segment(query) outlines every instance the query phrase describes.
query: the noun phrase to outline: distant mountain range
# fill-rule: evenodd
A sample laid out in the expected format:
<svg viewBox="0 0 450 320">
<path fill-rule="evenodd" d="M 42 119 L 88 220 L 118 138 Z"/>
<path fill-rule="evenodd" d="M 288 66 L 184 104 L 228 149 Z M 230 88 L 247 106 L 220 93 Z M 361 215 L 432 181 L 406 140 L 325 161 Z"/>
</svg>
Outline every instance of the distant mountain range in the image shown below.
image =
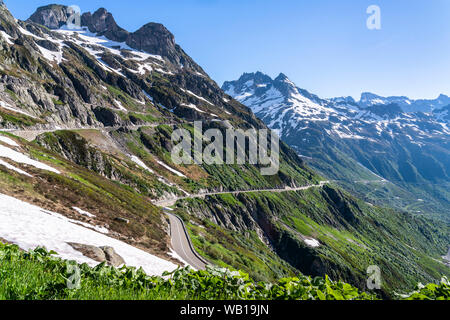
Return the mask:
<svg viewBox="0 0 450 320">
<path fill-rule="evenodd" d="M 395 96 L 391 97 L 384 97 L 371 93 L 363 93 L 359 102 L 357 103 L 362 107 L 369 107 L 375 105 L 384 105 L 395 104 L 401 107 L 404 112 L 421 112 L 428 113 L 439 112 L 442 108 L 450 105 L 450 97 L 442 94 L 436 99 L 432 100 L 423 99 L 417 100 L 410 99 L 407 97 L 402 96 L 398 97 Z"/>
<path fill-rule="evenodd" d="M 378 200 L 387 201 L 397 207 L 421 213 L 430 212 L 450 217 L 450 199 L 447 189 L 450 179 L 450 98 L 444 94 L 433 100 L 415 100 L 404 97 L 383 97 L 370 93 L 363 93 L 359 102 L 350 97 L 323 99 L 297 86 L 282 73 L 274 79 L 260 72 L 243 74 L 238 80 L 224 83 L 223 90 L 238 101 L 246 105 L 273 130 L 277 131 L 281 138 L 291 146 L 315 168 L 327 177 L 338 180 L 369 200 Z M 385 185 L 378 188 L 376 197 L 367 185 L 368 181 L 373 182 L 378 181 Z M 354 182 L 364 182 L 364 186 L 356 188 Z"/>
</svg>

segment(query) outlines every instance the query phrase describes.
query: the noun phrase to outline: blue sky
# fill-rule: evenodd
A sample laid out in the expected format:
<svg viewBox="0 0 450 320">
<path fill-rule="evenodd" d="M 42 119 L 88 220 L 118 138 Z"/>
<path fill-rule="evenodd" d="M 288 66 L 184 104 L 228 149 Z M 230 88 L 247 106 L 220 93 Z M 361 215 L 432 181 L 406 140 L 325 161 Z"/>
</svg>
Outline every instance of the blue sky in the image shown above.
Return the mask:
<svg viewBox="0 0 450 320">
<path fill-rule="evenodd" d="M 6 4 L 16 17 L 23 20 L 29 17 L 37 7 L 51 3 L 76 4 L 84 11 L 93 11 L 100 7 L 105 7 L 113 13 L 119 25 L 132 32 L 149 21 L 163 23 L 175 36 L 177 41 L 210 75 L 220 85 L 226 80 L 234 80 L 244 72 L 262 71 L 273 77 L 282 72 L 289 76 L 297 85 L 323 97 L 344 96 L 351 95 L 357 98 L 363 91 L 369 91 L 382 95 L 406 95 L 413 98 L 435 98 L 441 93 L 450 94 L 450 1 L 446 0 L 238 0 L 133 0 L 126 1 L 86 0 L 55 1 L 32 0 L 4 0 Z M 367 15 L 366 10 L 369 5 L 377 5 L 381 8 L 382 30 L 368 30 L 366 26 Z"/>
</svg>

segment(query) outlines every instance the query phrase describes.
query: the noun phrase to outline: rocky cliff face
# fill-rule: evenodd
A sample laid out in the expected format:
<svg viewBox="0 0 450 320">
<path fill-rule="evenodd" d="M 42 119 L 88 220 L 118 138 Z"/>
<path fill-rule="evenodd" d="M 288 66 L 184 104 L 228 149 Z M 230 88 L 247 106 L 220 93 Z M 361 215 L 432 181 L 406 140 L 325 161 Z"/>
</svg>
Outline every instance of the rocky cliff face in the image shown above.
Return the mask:
<svg viewBox="0 0 450 320">
<path fill-rule="evenodd" d="M 129 32 L 118 26 L 113 16 L 105 8 L 99 8 L 93 15 L 89 12 L 85 13 L 81 16 L 81 22 L 82 26 L 87 26 L 90 32 L 95 33 L 101 36 L 104 36 L 114 41 L 121 42 L 125 42 L 129 36 Z"/>
<path fill-rule="evenodd" d="M 64 25 L 65 25 L 69 17 L 74 13 L 73 9 L 72 9 L 67 6 L 53 4 L 53 5 L 44 6 L 37 9 L 37 10 L 29 19 L 29 20 L 38 24 L 43 25 L 51 29 L 58 29 Z"/>
<path fill-rule="evenodd" d="M 198 119 L 214 119 L 220 115 L 241 126 L 243 120 L 257 126 L 264 126 L 246 107 L 234 101 L 230 101 L 217 85 L 175 42 L 174 36 L 162 25 L 151 22 L 132 34 L 117 25 L 112 15 L 104 9 L 97 10 L 94 14 L 84 13 L 81 20 L 83 28 L 79 30 L 58 29 L 67 22 L 70 8 L 58 5 L 51 5 L 38 9 L 26 22 L 16 21 L 5 7 L 1 7 L 1 28 L 4 32 L 0 38 L 2 66 L 2 85 L 4 89 L 0 96 L 13 112 L 20 109 L 22 113 L 13 119 L 0 115 L 4 127 L 12 128 L 27 127 L 42 128 L 56 126 L 70 128 L 92 126 L 124 126 L 136 123 L 136 117 L 128 114 L 134 112 L 158 118 L 162 115 L 168 122 L 177 117 L 189 120 Z"/>
<path fill-rule="evenodd" d="M 202 72 L 200 67 L 189 57 L 183 51 L 180 47 L 176 45 L 174 35 L 167 30 L 162 24 L 154 23 L 148 23 L 135 32 L 131 33 L 118 26 L 112 14 L 102 7 L 93 13 L 88 12 L 81 14 L 81 27 L 87 27 L 90 32 L 100 36 L 104 36 L 109 39 L 116 42 L 125 43 L 131 48 L 153 54 L 162 56 L 172 63 L 176 68 L 181 67 L 185 67 L 193 69 L 198 72 Z M 73 12 L 70 7 L 58 5 L 50 5 L 38 9 L 28 20 L 35 23 L 46 26 L 51 29 L 58 29 L 66 24 L 67 20 Z"/>
<path fill-rule="evenodd" d="M 15 23 L 15 19 L 11 14 L 7 8 L 3 1 L 0 1 L 0 13 L 1 21 L 0 26 L 1 30 L 5 31 L 5 32 L 13 37 L 17 37 L 18 35 L 17 29 L 15 28 L 16 24 Z"/>
<path fill-rule="evenodd" d="M 172 55 L 174 55 L 176 51 L 175 42 L 175 38 L 163 25 L 155 23 L 148 23 L 132 34 L 130 36 L 127 40 L 127 44 L 134 48 L 148 52 L 152 52 L 173 59 Z"/>
</svg>

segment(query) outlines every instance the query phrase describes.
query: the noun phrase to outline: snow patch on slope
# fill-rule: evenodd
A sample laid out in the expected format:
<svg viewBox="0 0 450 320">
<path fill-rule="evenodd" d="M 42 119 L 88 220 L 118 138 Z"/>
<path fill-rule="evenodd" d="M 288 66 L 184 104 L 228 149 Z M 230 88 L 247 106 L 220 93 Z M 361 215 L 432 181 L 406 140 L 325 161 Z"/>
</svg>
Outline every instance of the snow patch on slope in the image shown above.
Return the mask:
<svg viewBox="0 0 450 320">
<path fill-rule="evenodd" d="M 48 171 L 60 174 L 60 171 L 57 170 L 45 164 L 32 159 L 25 155 L 21 153 L 4 146 L 0 145 L 0 157 L 7 158 L 15 162 L 32 166 L 39 169 Z"/>
<path fill-rule="evenodd" d="M 132 161 L 142 168 L 150 172 L 150 173 L 154 173 L 154 171 L 152 169 L 148 168 L 144 162 L 136 156 L 133 155 L 130 157 Z"/>
<path fill-rule="evenodd" d="M 99 247 L 104 246 L 108 246 L 113 247 L 118 254 L 123 257 L 128 266 L 142 267 L 149 275 L 161 275 L 165 271 L 174 271 L 177 267 L 175 264 L 152 255 L 125 243 L 79 225 L 75 224 L 70 220 L 56 213 L 50 212 L 41 208 L 24 202 L 6 195 L 0 194 L 0 237 L 10 242 L 17 244 L 21 248 L 25 250 L 33 249 L 40 245 L 48 249 L 56 251 L 61 258 L 69 260 L 74 260 L 80 263 L 87 263 L 93 267 L 99 263 L 84 256 L 69 245 L 67 242 L 91 245 Z"/>
<path fill-rule="evenodd" d="M 62 51 L 54 52 L 42 47 L 38 45 L 35 45 L 38 47 L 42 54 L 44 58 L 51 62 L 55 62 L 59 64 L 63 61 L 63 55 Z"/>
<path fill-rule="evenodd" d="M 73 209 L 80 214 L 91 218 L 97 217 L 96 216 L 92 214 L 77 207 L 72 207 L 72 209 Z"/>
<path fill-rule="evenodd" d="M 0 135 L 0 141 L 14 147 L 19 147 L 19 145 L 13 140 L 7 137 L 3 136 Z"/>
<path fill-rule="evenodd" d="M 186 176 L 180 172 L 170 167 L 163 162 L 158 160 L 157 163 L 159 164 L 165 168 L 178 176 L 185 178 L 186 178 Z"/>
<path fill-rule="evenodd" d="M 16 109 L 12 107 L 8 104 L 3 101 L 0 101 L 0 107 L 4 109 L 8 110 L 25 115 L 32 118 L 37 118 L 27 113 L 20 110 Z"/>
<path fill-rule="evenodd" d="M 5 31 L 0 31 L 0 34 L 5 40 L 8 44 L 12 45 L 15 43 L 12 41 L 12 37 L 8 35 Z"/>
<path fill-rule="evenodd" d="M 66 25 L 55 31 L 64 36 L 71 41 L 82 47 L 95 57 L 102 68 L 106 71 L 113 72 L 124 77 L 123 70 L 111 68 L 108 64 L 103 61 L 101 57 L 104 51 L 121 57 L 125 60 L 134 61 L 138 66 L 138 70 L 133 70 L 128 68 L 129 71 L 136 74 L 144 75 L 148 72 L 157 71 L 167 74 L 173 74 L 173 73 L 165 71 L 160 68 L 154 68 L 154 66 L 159 67 L 166 62 L 161 56 L 138 51 L 130 47 L 124 42 L 117 42 L 90 32 L 87 28 L 75 29 L 68 29 Z M 122 54 L 121 50 L 125 50 L 131 54 L 125 58 Z"/>
<path fill-rule="evenodd" d="M 183 264 L 185 267 L 189 266 L 193 269 L 196 270 L 191 266 L 180 256 L 173 250 L 171 248 L 171 250 L 168 254 L 172 257 L 183 263 Z"/>
<path fill-rule="evenodd" d="M 201 113 L 205 113 L 205 112 L 201 110 L 195 105 L 191 103 L 189 104 L 182 103 L 181 105 L 195 110 L 196 111 Z"/>
<path fill-rule="evenodd" d="M 7 168 L 7 169 L 12 170 L 21 174 L 28 176 L 28 177 L 32 177 L 32 175 L 6 162 L 0 159 L 0 165 L 2 165 Z"/>
<path fill-rule="evenodd" d="M 320 246 L 320 242 L 318 240 L 314 239 L 310 238 L 312 239 L 304 239 L 304 241 L 308 246 L 313 247 L 318 247 Z"/>
<path fill-rule="evenodd" d="M 114 99 L 114 101 L 115 105 L 120 109 L 118 110 L 125 111 L 129 111 L 123 106 L 122 102 L 116 99 Z"/>
<path fill-rule="evenodd" d="M 207 103 L 212 106 L 214 106 L 213 103 L 210 102 L 206 99 L 197 95 L 194 93 L 188 90 L 184 89 L 181 88 L 182 91 L 189 94 L 189 95 L 193 96 L 198 99 Z"/>
</svg>

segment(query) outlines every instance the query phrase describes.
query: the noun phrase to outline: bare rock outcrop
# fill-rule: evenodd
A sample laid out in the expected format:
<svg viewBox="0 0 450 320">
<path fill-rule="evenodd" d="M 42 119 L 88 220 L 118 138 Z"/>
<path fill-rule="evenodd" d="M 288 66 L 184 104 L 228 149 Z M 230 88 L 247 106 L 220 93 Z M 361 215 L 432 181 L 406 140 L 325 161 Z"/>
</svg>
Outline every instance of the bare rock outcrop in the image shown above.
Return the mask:
<svg viewBox="0 0 450 320">
<path fill-rule="evenodd" d="M 115 252 L 114 248 L 106 246 L 98 247 L 90 245 L 75 243 L 68 243 L 71 247 L 80 252 L 85 256 L 99 262 L 105 262 L 109 265 L 116 267 L 121 266 L 125 264 L 125 260 L 118 254 Z"/>
</svg>

